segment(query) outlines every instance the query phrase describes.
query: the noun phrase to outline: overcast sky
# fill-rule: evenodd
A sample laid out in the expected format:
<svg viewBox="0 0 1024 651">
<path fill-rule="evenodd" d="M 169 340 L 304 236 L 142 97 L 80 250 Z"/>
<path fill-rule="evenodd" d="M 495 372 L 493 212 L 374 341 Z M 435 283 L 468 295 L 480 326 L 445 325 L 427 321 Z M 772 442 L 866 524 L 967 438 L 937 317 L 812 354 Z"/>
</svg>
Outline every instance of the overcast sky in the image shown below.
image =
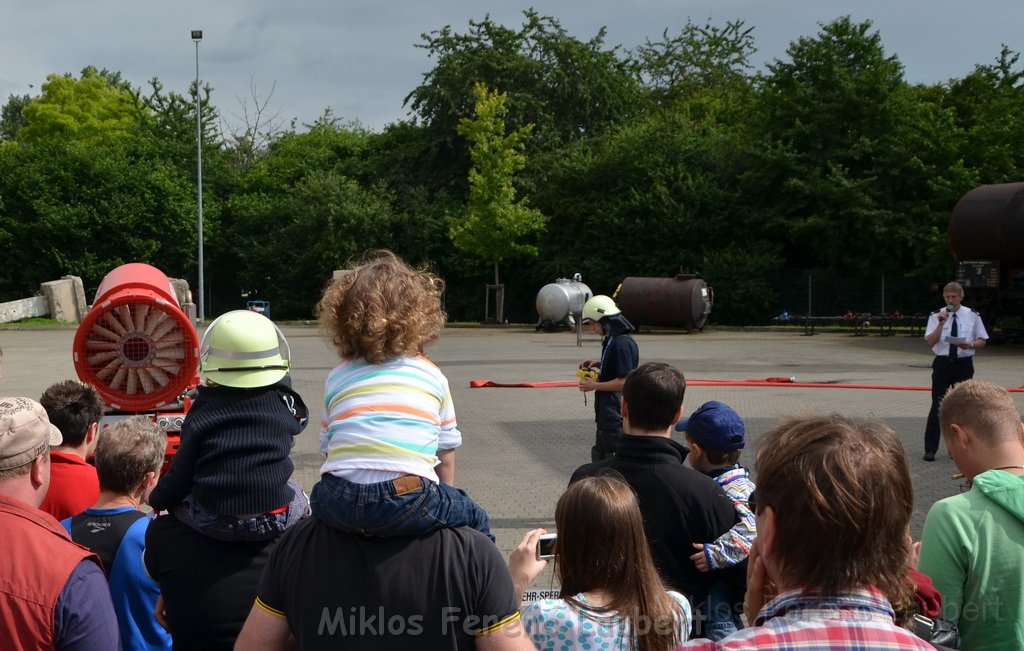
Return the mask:
<svg viewBox="0 0 1024 651">
<path fill-rule="evenodd" d="M 408 115 L 402 101 L 434 65 L 423 49 L 415 47 L 422 34 L 450 24 L 458 31 L 489 13 L 495 21 L 518 30 L 525 7 L 556 18 L 569 33 L 584 41 L 606 26 L 606 43 L 630 49 L 649 39 L 656 40 L 666 28 L 674 36 L 690 17 L 697 24 L 709 19 L 717 26 L 738 18 L 755 29 L 757 66 L 784 56 L 787 45 L 798 37 L 816 34 L 819 24 L 849 13 L 856 20 L 872 19 L 888 52 L 899 56 L 910 82 L 940 82 L 966 74 L 977 64 L 994 62 L 1003 42 L 1016 51 L 1024 50 L 1024 0 L 552 0 L 538 0 L 529 4 L 490 0 L 184 0 L 5 0 L 0 5 L 0 102 L 12 94 L 37 94 L 48 73 L 77 73 L 88 65 L 120 71 L 131 84 L 143 87 L 151 77 L 158 77 L 167 89 L 185 93 L 196 72 L 191 29 L 202 29 L 205 35 L 199 47 L 199 77 L 214 88 L 213 103 L 230 120 L 240 112 L 243 99 L 252 104 L 250 86 L 264 99 L 274 87 L 269 107 L 287 121 L 311 122 L 329 106 L 337 116 L 377 130 Z"/>
</svg>

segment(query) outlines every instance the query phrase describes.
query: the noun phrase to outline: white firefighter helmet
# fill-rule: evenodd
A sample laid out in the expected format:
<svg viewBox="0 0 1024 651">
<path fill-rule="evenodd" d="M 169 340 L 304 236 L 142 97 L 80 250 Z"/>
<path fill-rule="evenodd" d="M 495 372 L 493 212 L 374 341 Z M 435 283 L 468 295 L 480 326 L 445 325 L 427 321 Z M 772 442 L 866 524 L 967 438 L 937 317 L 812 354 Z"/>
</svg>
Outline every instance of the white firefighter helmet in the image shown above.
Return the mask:
<svg viewBox="0 0 1024 651">
<path fill-rule="evenodd" d="M 211 381 L 220 385 L 238 388 L 253 388 L 272 385 L 282 379 L 288 372 L 290 365 L 290 350 L 287 342 L 280 330 L 271 320 L 259 313 L 248 310 L 235 310 L 224 314 L 213 321 L 207 329 L 201 342 L 200 357 L 201 371 Z"/>
<path fill-rule="evenodd" d="M 612 298 L 606 295 L 595 295 L 584 304 L 582 315 L 582 322 L 593 321 L 600 321 L 603 317 L 608 316 L 616 315 L 621 313 Z"/>
</svg>

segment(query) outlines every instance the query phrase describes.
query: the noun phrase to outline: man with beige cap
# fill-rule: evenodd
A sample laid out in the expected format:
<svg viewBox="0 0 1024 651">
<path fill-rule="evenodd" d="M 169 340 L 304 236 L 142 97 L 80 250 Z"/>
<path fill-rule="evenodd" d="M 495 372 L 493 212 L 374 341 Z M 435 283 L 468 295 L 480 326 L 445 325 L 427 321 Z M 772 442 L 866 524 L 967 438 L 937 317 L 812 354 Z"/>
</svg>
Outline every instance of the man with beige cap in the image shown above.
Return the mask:
<svg viewBox="0 0 1024 651">
<path fill-rule="evenodd" d="M 4 561 L 0 566 L 0 648 L 10 650 L 50 648 L 89 651 L 106 651 L 119 648 L 117 621 L 106 580 L 97 557 L 87 549 L 72 542 L 63 527 L 51 516 L 39 510 L 49 485 L 50 467 L 49 449 L 62 442 L 61 432 L 50 423 L 43 407 L 32 399 L 21 397 L 0 398 L 0 527 Z"/>
</svg>

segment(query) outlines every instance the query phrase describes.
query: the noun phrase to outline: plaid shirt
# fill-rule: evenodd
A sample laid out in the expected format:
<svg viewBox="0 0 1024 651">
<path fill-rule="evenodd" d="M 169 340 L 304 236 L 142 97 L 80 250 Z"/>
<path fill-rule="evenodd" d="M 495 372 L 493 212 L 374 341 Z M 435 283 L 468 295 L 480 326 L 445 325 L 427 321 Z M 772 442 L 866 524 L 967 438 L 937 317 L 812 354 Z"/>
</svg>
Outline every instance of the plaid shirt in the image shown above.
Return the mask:
<svg viewBox="0 0 1024 651">
<path fill-rule="evenodd" d="M 882 593 L 873 587 L 840 593 L 823 599 L 817 594 L 797 590 L 784 592 L 764 606 L 757 617 L 754 626 L 741 630 L 719 642 L 695 640 L 683 644 L 680 649 L 730 650 L 753 649 L 770 649 L 778 651 L 880 651 L 917 649 L 930 650 L 935 648 L 907 630 L 895 625 L 892 607 Z"/>
</svg>

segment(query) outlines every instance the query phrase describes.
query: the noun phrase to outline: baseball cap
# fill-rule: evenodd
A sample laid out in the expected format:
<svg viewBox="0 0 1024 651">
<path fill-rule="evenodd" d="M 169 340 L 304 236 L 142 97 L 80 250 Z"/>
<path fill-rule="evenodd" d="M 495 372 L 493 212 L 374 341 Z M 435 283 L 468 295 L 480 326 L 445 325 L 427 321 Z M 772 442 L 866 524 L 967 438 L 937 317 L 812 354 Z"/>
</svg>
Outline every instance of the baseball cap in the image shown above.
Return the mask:
<svg viewBox="0 0 1024 651">
<path fill-rule="evenodd" d="M 0 397 L 0 470 L 12 469 L 29 463 L 52 446 L 59 445 L 63 440 L 60 432 L 50 421 L 44 408 L 37 401 L 24 397 Z"/>
<path fill-rule="evenodd" d="M 742 419 L 737 412 L 727 405 L 717 401 L 710 401 L 705 403 L 690 416 L 679 421 L 674 428 L 678 432 L 685 432 L 704 448 L 726 452 L 742 449 L 745 445 L 745 427 Z"/>
</svg>

